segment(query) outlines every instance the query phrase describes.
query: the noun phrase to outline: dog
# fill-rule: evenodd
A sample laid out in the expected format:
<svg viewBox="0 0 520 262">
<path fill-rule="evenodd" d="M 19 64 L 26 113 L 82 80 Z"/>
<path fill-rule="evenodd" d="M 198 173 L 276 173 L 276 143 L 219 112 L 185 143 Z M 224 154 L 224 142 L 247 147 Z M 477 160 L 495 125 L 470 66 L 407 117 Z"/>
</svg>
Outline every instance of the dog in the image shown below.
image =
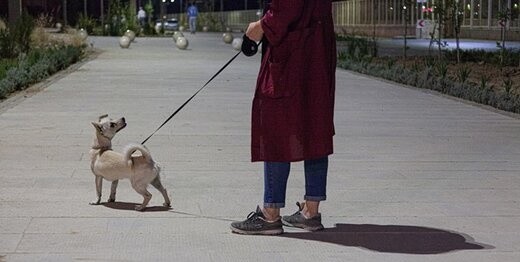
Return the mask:
<svg viewBox="0 0 520 262">
<path fill-rule="evenodd" d="M 135 207 L 136 211 L 144 211 L 152 196 L 147 189 L 148 185 L 150 184 L 160 191 L 164 198 L 163 206 L 170 207 L 171 203 L 166 190 L 161 183 L 159 174 L 161 169 L 159 165 L 153 160 L 148 149 L 144 145 L 136 144 L 129 144 L 124 150 L 123 154 L 113 151 L 111 141 L 114 135 L 127 126 L 125 118 L 114 120 L 105 115 L 99 117 L 97 122 L 91 122 L 96 131 L 93 145 L 90 151 L 91 165 L 91 169 L 95 177 L 95 182 L 97 194 L 97 199 L 89 203 L 92 205 L 99 205 L 101 200 L 102 184 L 103 179 L 112 181 L 111 192 L 107 202 L 115 202 L 116 190 L 119 180 L 128 177 L 135 191 L 144 197 L 142 204 Z M 140 151 L 141 155 L 137 156 L 132 156 L 136 151 Z"/>
</svg>

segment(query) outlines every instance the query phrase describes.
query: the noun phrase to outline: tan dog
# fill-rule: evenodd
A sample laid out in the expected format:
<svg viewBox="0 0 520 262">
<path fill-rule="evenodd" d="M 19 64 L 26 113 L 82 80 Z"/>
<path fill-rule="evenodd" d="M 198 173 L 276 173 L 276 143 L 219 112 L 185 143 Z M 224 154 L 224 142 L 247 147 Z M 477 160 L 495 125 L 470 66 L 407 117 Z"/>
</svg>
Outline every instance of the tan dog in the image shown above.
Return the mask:
<svg viewBox="0 0 520 262">
<path fill-rule="evenodd" d="M 103 178 L 112 182 L 111 191 L 108 202 L 114 202 L 119 179 L 126 178 L 130 179 L 132 187 L 144 198 L 143 203 L 134 209 L 142 212 L 146 207 L 151 198 L 151 193 L 147 191 L 147 186 L 151 184 L 162 193 L 165 201 L 163 206 L 170 207 L 170 201 L 166 189 L 162 186 L 159 175 L 160 171 L 159 165 L 152 159 L 149 151 L 145 146 L 138 144 L 131 144 L 126 147 L 123 154 L 112 151 L 111 141 L 115 134 L 126 127 L 125 119 L 111 120 L 107 114 L 99 117 L 98 122 L 91 122 L 96 130 L 96 136 L 90 153 L 91 161 L 91 169 L 95 176 L 95 181 L 97 193 L 97 199 L 89 204 L 96 205 L 100 204 Z M 136 151 L 141 151 L 141 156 L 131 156 Z"/>
</svg>

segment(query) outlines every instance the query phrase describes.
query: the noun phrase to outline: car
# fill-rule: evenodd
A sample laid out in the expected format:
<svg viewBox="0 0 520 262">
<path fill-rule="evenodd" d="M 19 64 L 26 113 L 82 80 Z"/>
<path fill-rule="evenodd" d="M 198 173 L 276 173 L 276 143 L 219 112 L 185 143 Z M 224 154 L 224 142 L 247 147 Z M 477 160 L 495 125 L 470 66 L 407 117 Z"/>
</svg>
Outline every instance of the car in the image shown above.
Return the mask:
<svg viewBox="0 0 520 262">
<path fill-rule="evenodd" d="M 175 18 L 171 18 L 164 21 L 164 31 L 173 31 L 178 30 L 178 28 L 179 24 L 177 19 Z M 159 33 L 161 29 L 162 24 L 162 20 L 158 19 L 155 24 L 155 30 Z"/>
</svg>

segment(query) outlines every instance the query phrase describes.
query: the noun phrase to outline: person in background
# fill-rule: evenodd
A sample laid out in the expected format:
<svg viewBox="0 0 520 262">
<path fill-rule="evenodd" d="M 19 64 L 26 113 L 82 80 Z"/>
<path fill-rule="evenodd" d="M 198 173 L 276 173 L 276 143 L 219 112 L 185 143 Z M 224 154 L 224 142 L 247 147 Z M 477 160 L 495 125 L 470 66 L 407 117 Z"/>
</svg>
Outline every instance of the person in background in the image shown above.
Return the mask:
<svg viewBox="0 0 520 262">
<path fill-rule="evenodd" d="M 139 9 L 138 14 L 137 12 L 137 16 L 140 26 L 143 27 L 145 25 L 146 21 L 146 12 L 142 9 L 144 8 L 140 6 Z"/>
<path fill-rule="evenodd" d="M 263 42 L 263 55 L 252 107 L 251 147 L 252 161 L 264 161 L 264 200 L 263 208 L 258 207 L 246 220 L 231 223 L 231 229 L 233 233 L 272 235 L 283 233 L 283 225 L 301 228 L 311 231 L 323 229 L 319 207 L 320 202 L 326 199 L 326 189 L 328 166 L 328 156 L 333 153 L 333 137 L 335 132 L 333 121 L 335 91 L 336 45 L 333 25 L 331 0 L 272 0 L 266 7 L 266 12 L 260 20 L 249 24 L 246 34 L 251 40 Z M 304 161 L 305 185 L 304 203 L 298 204 L 298 211 L 292 215 L 280 217 L 280 208 L 285 207 L 286 190 L 291 162 Z"/>
<path fill-rule="evenodd" d="M 196 33 L 196 22 L 198 14 L 198 9 L 194 2 L 191 2 L 191 4 L 188 9 L 187 12 L 190 30 L 192 35 Z"/>
</svg>

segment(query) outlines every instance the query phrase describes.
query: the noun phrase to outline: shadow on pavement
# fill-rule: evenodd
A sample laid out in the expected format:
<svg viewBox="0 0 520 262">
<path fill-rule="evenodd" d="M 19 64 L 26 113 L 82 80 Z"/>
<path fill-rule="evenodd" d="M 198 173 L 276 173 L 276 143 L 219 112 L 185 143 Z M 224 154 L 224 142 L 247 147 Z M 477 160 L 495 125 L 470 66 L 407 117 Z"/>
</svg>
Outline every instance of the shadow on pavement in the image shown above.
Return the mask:
<svg viewBox="0 0 520 262">
<path fill-rule="evenodd" d="M 140 203 L 120 202 L 106 202 L 100 204 L 102 205 L 109 208 L 120 210 L 130 210 L 135 211 L 135 207 L 139 205 L 140 205 Z M 157 206 L 148 206 L 145 210 L 144 212 L 163 212 L 168 211 L 172 208 L 171 207 Z"/>
<path fill-rule="evenodd" d="M 461 250 L 493 249 L 493 246 L 477 243 L 470 237 L 462 234 L 439 229 L 414 226 L 393 225 L 349 224 L 336 224 L 335 228 L 327 228 L 321 231 L 315 232 L 287 233 L 280 235 L 280 237 L 317 241 L 331 243 L 346 246 L 359 247 L 380 252 L 393 253 L 418 254 L 438 254 Z"/>
</svg>

